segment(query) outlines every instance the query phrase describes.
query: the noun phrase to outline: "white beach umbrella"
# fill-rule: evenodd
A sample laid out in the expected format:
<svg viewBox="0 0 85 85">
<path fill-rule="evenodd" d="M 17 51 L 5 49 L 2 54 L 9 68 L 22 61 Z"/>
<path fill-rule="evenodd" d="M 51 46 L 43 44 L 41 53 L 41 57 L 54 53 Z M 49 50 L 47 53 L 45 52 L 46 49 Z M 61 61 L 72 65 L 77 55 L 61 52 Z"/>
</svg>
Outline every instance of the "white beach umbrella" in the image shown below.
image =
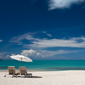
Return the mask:
<svg viewBox="0 0 85 85">
<path fill-rule="evenodd" d="M 22 55 L 14 55 L 9 57 L 11 57 L 11 58 L 19 61 L 30 62 L 33 62 L 31 59 Z M 21 66 L 21 62 L 20 62 L 20 66 Z"/>
</svg>

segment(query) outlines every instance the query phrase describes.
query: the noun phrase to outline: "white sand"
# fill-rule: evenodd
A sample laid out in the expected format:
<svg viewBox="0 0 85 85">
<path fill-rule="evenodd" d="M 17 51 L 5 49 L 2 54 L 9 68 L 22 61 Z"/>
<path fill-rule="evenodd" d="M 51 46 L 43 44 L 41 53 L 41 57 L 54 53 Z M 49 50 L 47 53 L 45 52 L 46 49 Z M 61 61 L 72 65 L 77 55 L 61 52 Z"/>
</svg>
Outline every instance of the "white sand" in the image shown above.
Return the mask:
<svg viewBox="0 0 85 85">
<path fill-rule="evenodd" d="M 33 78 L 14 78 L 16 77 L 12 78 L 10 77 L 12 76 L 6 77 L 3 76 L 9 72 L 1 72 L 0 70 L 0 85 L 85 85 L 85 71 L 50 71 L 36 72 L 32 72 L 33 76 Z M 43 78 L 40 78 L 41 77 Z"/>
</svg>

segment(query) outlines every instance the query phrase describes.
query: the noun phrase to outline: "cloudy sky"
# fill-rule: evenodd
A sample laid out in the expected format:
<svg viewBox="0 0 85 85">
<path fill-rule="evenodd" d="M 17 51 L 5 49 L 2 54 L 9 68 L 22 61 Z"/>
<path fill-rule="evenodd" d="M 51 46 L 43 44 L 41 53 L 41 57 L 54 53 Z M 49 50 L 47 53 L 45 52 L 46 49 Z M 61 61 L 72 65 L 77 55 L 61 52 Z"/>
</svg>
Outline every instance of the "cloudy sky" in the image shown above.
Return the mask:
<svg viewBox="0 0 85 85">
<path fill-rule="evenodd" d="M 14 55 L 18 54 L 23 55 L 29 57 L 34 60 L 85 60 L 85 0 L 0 0 L 0 59 L 10 59 L 9 55 Z"/>
</svg>

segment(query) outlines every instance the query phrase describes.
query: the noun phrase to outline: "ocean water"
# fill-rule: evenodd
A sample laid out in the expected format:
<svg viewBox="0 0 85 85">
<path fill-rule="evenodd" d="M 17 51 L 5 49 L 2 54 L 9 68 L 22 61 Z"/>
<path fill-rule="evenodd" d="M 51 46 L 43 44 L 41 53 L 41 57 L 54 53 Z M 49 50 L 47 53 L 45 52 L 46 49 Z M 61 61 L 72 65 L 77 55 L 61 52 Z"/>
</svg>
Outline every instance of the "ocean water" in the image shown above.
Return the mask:
<svg viewBox="0 0 85 85">
<path fill-rule="evenodd" d="M 21 65 L 22 66 L 26 66 L 28 70 L 33 71 L 56 71 L 63 70 L 61 71 L 66 70 L 85 70 L 85 60 L 35 60 L 32 62 L 23 62 L 22 60 Z M 14 60 L 4 60 L 0 61 L 0 70 L 7 70 L 8 68 L 6 67 L 11 66 L 15 66 L 16 69 L 19 69 L 20 61 Z"/>
</svg>

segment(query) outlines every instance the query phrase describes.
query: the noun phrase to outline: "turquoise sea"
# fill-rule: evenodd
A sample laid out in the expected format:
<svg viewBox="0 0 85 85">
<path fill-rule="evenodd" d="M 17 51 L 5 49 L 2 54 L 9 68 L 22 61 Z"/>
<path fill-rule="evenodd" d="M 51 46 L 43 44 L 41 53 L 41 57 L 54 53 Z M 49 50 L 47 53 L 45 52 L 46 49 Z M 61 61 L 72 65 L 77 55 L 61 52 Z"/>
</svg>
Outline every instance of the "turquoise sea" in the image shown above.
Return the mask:
<svg viewBox="0 0 85 85">
<path fill-rule="evenodd" d="M 85 70 L 85 60 L 35 60 L 32 62 L 23 62 L 22 60 L 21 66 L 26 66 L 28 70 L 35 71 L 56 71 L 63 70 L 61 71 L 66 70 Z M 20 61 L 14 60 L 4 60 L 0 61 L 0 70 L 7 70 L 7 67 L 10 66 L 15 66 L 17 70 L 18 68 L 19 70 Z"/>
</svg>

